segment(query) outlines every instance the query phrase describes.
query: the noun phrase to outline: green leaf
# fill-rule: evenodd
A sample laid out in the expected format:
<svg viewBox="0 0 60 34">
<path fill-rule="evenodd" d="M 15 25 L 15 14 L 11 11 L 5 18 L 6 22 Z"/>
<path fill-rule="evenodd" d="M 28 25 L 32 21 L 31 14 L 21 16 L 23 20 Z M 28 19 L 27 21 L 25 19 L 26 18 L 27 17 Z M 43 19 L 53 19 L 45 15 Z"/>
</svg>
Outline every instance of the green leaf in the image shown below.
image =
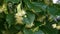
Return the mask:
<svg viewBox="0 0 60 34">
<path fill-rule="evenodd" d="M 60 6 L 56 8 L 58 9 L 57 10 L 56 15 L 60 15 Z"/>
<path fill-rule="evenodd" d="M 53 6 L 51 7 L 50 7 L 46 10 L 49 11 L 50 14 L 55 15 L 57 11 L 57 9 Z"/>
<path fill-rule="evenodd" d="M 25 29 L 23 30 L 24 34 L 43 34 L 45 33 L 41 30 L 33 32 L 31 29 Z"/>
<path fill-rule="evenodd" d="M 15 19 L 14 14 L 7 14 L 6 19 L 6 20 L 9 25 L 9 27 L 15 23 Z"/>
<path fill-rule="evenodd" d="M 41 12 L 41 8 L 36 6 L 27 0 L 26 1 L 24 0 L 25 3 L 29 9 L 35 12 Z"/>
<path fill-rule="evenodd" d="M 37 7 L 41 8 L 41 10 L 46 11 L 47 5 L 43 4 L 45 3 L 39 2 L 33 2 L 31 3 Z"/>
<path fill-rule="evenodd" d="M 26 17 L 23 17 L 23 21 L 27 24 L 29 24 L 33 23 L 35 18 L 35 14 L 34 14 L 31 12 L 27 11 Z"/>
<path fill-rule="evenodd" d="M 28 29 L 25 29 L 23 30 L 24 34 L 33 34 L 32 30 Z"/>
<path fill-rule="evenodd" d="M 10 1 L 14 3 L 17 3 L 22 0 L 5 0 L 5 2 L 9 2 Z"/>
<path fill-rule="evenodd" d="M 37 26 L 42 26 L 43 23 L 38 21 L 34 21 L 35 28 Z"/>
<path fill-rule="evenodd" d="M 22 25 L 18 24 L 13 27 L 17 28 L 15 29 L 19 31 L 23 29 L 24 27 L 24 25 Z"/>
<path fill-rule="evenodd" d="M 10 34 L 14 34 L 18 32 L 18 30 L 14 27 L 16 26 L 11 26 L 9 29 Z"/>
<path fill-rule="evenodd" d="M 51 27 L 47 25 L 47 26 L 42 26 L 41 29 L 45 34 L 58 34 L 58 30 L 56 29 L 51 28 L 52 26 Z M 47 26 L 48 26 L 48 27 Z"/>
</svg>

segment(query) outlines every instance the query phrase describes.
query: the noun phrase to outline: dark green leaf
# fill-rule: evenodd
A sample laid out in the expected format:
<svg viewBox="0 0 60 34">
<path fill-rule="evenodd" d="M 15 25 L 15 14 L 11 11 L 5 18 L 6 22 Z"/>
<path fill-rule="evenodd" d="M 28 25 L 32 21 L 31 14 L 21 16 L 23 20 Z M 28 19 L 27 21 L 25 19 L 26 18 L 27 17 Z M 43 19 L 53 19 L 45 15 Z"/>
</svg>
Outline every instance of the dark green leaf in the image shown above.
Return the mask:
<svg viewBox="0 0 60 34">
<path fill-rule="evenodd" d="M 35 13 L 34 15 L 33 13 L 28 11 L 26 15 L 28 17 L 24 17 L 24 20 L 23 20 L 26 24 L 30 24 L 34 22 L 35 17 Z"/>
<path fill-rule="evenodd" d="M 58 30 L 56 29 L 54 29 L 48 26 L 49 27 L 45 26 L 42 26 L 41 29 L 45 34 L 58 34 Z"/>
<path fill-rule="evenodd" d="M 31 3 L 27 0 L 28 1 L 24 1 L 28 8 L 33 11 L 36 12 L 41 12 L 41 8 L 36 6 L 35 5 Z"/>
<path fill-rule="evenodd" d="M 10 2 L 8 1 L 15 3 L 17 3 L 21 1 L 22 0 L 5 0 L 5 2 Z"/>
<path fill-rule="evenodd" d="M 51 7 L 50 7 L 46 10 L 49 11 L 50 14 L 55 15 L 57 11 L 57 9 L 53 6 Z"/>
<path fill-rule="evenodd" d="M 28 29 L 25 29 L 23 30 L 24 34 L 33 34 L 32 30 Z"/>
<path fill-rule="evenodd" d="M 39 2 L 32 2 L 32 4 L 40 8 L 41 10 L 46 11 L 47 5 L 43 4 L 45 3 Z"/>
<path fill-rule="evenodd" d="M 9 25 L 10 26 L 14 24 L 15 22 L 15 18 L 13 14 L 7 14 L 6 19 L 6 20 Z"/>
</svg>

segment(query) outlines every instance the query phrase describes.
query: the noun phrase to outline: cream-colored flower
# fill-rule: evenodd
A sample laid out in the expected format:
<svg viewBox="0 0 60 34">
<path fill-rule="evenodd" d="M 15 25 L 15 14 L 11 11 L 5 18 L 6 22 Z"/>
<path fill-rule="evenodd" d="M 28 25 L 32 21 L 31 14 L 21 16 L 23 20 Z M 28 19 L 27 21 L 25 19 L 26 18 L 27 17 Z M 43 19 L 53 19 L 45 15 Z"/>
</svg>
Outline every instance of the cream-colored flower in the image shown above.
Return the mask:
<svg viewBox="0 0 60 34">
<path fill-rule="evenodd" d="M 23 17 L 18 15 L 17 13 L 15 16 L 16 20 L 16 24 L 23 24 L 23 23 L 22 20 L 23 22 Z"/>
<path fill-rule="evenodd" d="M 60 30 L 60 26 L 57 26 L 56 29 Z"/>
<path fill-rule="evenodd" d="M 55 28 L 57 27 L 57 24 L 52 24 L 52 27 Z"/>
<path fill-rule="evenodd" d="M 26 24 L 25 28 L 26 26 L 26 28 L 30 28 L 35 25 L 32 23 L 30 24 Z"/>
</svg>

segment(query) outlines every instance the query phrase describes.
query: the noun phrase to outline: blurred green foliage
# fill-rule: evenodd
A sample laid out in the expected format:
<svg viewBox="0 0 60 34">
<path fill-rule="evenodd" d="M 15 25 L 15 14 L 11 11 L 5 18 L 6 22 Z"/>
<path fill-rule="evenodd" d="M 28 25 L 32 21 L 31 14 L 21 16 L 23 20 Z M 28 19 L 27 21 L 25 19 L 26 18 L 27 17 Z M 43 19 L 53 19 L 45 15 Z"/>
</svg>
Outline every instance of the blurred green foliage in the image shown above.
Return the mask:
<svg viewBox="0 0 60 34">
<path fill-rule="evenodd" d="M 51 1 L 53 0 L 0 0 L 0 34 L 60 34 L 60 4 L 55 4 Z"/>
</svg>

